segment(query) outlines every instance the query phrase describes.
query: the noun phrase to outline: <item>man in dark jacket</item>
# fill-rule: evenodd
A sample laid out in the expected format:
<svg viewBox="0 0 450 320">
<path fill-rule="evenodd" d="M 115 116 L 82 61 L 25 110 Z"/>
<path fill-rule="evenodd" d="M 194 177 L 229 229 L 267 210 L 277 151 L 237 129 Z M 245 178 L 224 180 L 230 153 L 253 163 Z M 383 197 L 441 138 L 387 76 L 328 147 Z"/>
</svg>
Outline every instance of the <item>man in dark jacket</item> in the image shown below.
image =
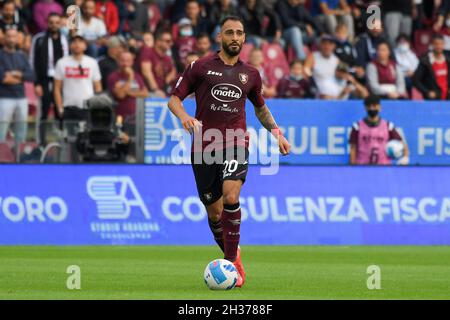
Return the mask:
<svg viewBox="0 0 450 320">
<path fill-rule="evenodd" d="M 0 142 L 5 141 L 9 125 L 12 120 L 16 121 L 15 128 L 15 137 L 16 143 L 24 142 L 26 138 L 27 128 L 28 104 L 25 94 L 24 85 L 24 81 L 34 81 L 34 74 L 24 54 L 16 49 L 18 42 L 18 31 L 13 28 L 6 30 L 4 40 L 4 48 L 0 50 Z"/>
<path fill-rule="evenodd" d="M 60 34 L 61 19 L 59 15 L 55 13 L 51 13 L 47 19 L 47 30 L 37 34 L 33 37 L 30 53 L 30 64 L 34 71 L 36 76 L 35 83 L 35 91 L 38 98 L 41 98 L 41 121 L 46 121 L 50 108 L 53 103 L 53 80 L 54 70 L 56 63 L 60 58 L 69 54 L 68 43 L 67 39 Z M 45 145 L 46 123 L 41 123 L 39 130 L 39 140 L 42 145 Z"/>
<path fill-rule="evenodd" d="M 368 63 L 374 59 L 376 55 L 376 51 L 378 44 L 383 42 L 387 42 L 387 38 L 384 32 L 384 28 L 380 19 L 375 19 L 372 26 L 368 30 L 368 31 L 359 36 L 356 42 L 355 47 L 357 55 L 356 60 L 357 65 L 362 67 L 365 69 Z M 390 46 L 390 53 L 394 52 Z"/>
<path fill-rule="evenodd" d="M 305 0 L 281 0 L 276 3 L 275 10 L 279 15 L 283 28 L 283 37 L 286 41 L 289 44 L 293 47 L 297 58 L 303 61 L 306 57 L 303 47 L 303 44 L 311 41 L 318 34 L 324 33 L 322 29 L 315 21 L 304 5 Z"/>
<path fill-rule="evenodd" d="M 434 35 L 432 42 L 432 51 L 421 57 L 419 64 L 413 76 L 413 84 L 423 95 L 424 99 L 431 100 L 450 100 L 450 58 L 444 54 L 444 40 L 442 35 Z"/>
<path fill-rule="evenodd" d="M 262 0 L 246 0 L 244 5 L 241 9 L 241 16 L 244 22 L 246 33 L 246 41 L 252 43 L 257 47 L 261 46 L 263 39 L 267 39 L 271 41 L 278 42 L 280 41 L 282 34 L 282 27 L 280 19 L 276 12 L 263 4 Z M 266 17 L 268 19 L 266 27 L 264 20 Z"/>
</svg>

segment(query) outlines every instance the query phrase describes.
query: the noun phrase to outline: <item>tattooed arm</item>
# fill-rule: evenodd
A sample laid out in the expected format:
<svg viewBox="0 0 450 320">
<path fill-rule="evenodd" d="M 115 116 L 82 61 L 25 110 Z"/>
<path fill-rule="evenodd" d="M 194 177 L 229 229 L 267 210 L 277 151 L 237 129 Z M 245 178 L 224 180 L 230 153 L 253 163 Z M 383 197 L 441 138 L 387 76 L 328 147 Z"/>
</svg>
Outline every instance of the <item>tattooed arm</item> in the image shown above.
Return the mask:
<svg viewBox="0 0 450 320">
<path fill-rule="evenodd" d="M 265 104 L 261 107 L 255 107 L 255 113 L 258 119 L 265 129 L 266 129 L 272 133 L 272 129 L 277 129 L 278 127 L 270 111 L 267 106 Z"/>
<path fill-rule="evenodd" d="M 258 119 L 265 129 L 271 132 L 278 140 L 280 151 L 283 155 L 287 155 L 290 150 L 290 145 L 286 139 L 283 136 L 270 111 L 265 103 L 262 107 L 255 107 L 255 113 Z"/>
</svg>

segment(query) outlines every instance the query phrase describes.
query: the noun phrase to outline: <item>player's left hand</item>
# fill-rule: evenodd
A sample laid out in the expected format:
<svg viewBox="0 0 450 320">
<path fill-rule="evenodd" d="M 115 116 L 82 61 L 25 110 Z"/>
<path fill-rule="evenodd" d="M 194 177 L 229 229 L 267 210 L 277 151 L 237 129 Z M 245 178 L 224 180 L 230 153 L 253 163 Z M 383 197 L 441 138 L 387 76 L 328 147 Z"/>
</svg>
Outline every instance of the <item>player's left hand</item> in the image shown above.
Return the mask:
<svg viewBox="0 0 450 320">
<path fill-rule="evenodd" d="M 290 151 L 291 147 L 289 143 L 284 136 L 280 135 L 279 137 L 278 135 L 278 141 L 280 153 L 284 155 L 288 155 Z"/>
</svg>

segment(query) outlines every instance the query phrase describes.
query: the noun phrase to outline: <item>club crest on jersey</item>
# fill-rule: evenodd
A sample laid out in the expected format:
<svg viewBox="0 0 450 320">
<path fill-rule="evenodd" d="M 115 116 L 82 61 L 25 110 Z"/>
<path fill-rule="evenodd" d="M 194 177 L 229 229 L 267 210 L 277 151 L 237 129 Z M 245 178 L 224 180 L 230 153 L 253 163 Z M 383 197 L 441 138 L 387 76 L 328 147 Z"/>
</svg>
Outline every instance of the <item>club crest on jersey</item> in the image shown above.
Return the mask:
<svg viewBox="0 0 450 320">
<path fill-rule="evenodd" d="M 211 201 L 212 197 L 212 193 L 205 193 L 204 196 L 207 201 Z"/>
<path fill-rule="evenodd" d="M 244 73 L 239 73 L 239 80 L 240 80 L 242 84 L 246 84 L 248 81 L 248 75 Z"/>
</svg>

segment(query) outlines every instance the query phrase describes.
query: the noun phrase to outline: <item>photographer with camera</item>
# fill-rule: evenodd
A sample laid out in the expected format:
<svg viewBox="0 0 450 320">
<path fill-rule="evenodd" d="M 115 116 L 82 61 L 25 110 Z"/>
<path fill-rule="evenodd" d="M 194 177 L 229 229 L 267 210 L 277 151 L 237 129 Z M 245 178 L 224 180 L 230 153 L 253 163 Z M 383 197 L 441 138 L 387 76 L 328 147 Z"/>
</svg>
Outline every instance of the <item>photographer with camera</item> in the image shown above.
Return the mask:
<svg viewBox="0 0 450 320">
<path fill-rule="evenodd" d="M 346 63 L 340 62 L 336 70 L 336 80 L 338 84 L 342 89 L 342 90 L 337 99 L 341 100 L 354 99 L 363 99 L 367 97 L 369 93 L 366 87 L 356 80 L 356 75 L 357 73 L 354 68 L 350 68 Z"/>
</svg>

